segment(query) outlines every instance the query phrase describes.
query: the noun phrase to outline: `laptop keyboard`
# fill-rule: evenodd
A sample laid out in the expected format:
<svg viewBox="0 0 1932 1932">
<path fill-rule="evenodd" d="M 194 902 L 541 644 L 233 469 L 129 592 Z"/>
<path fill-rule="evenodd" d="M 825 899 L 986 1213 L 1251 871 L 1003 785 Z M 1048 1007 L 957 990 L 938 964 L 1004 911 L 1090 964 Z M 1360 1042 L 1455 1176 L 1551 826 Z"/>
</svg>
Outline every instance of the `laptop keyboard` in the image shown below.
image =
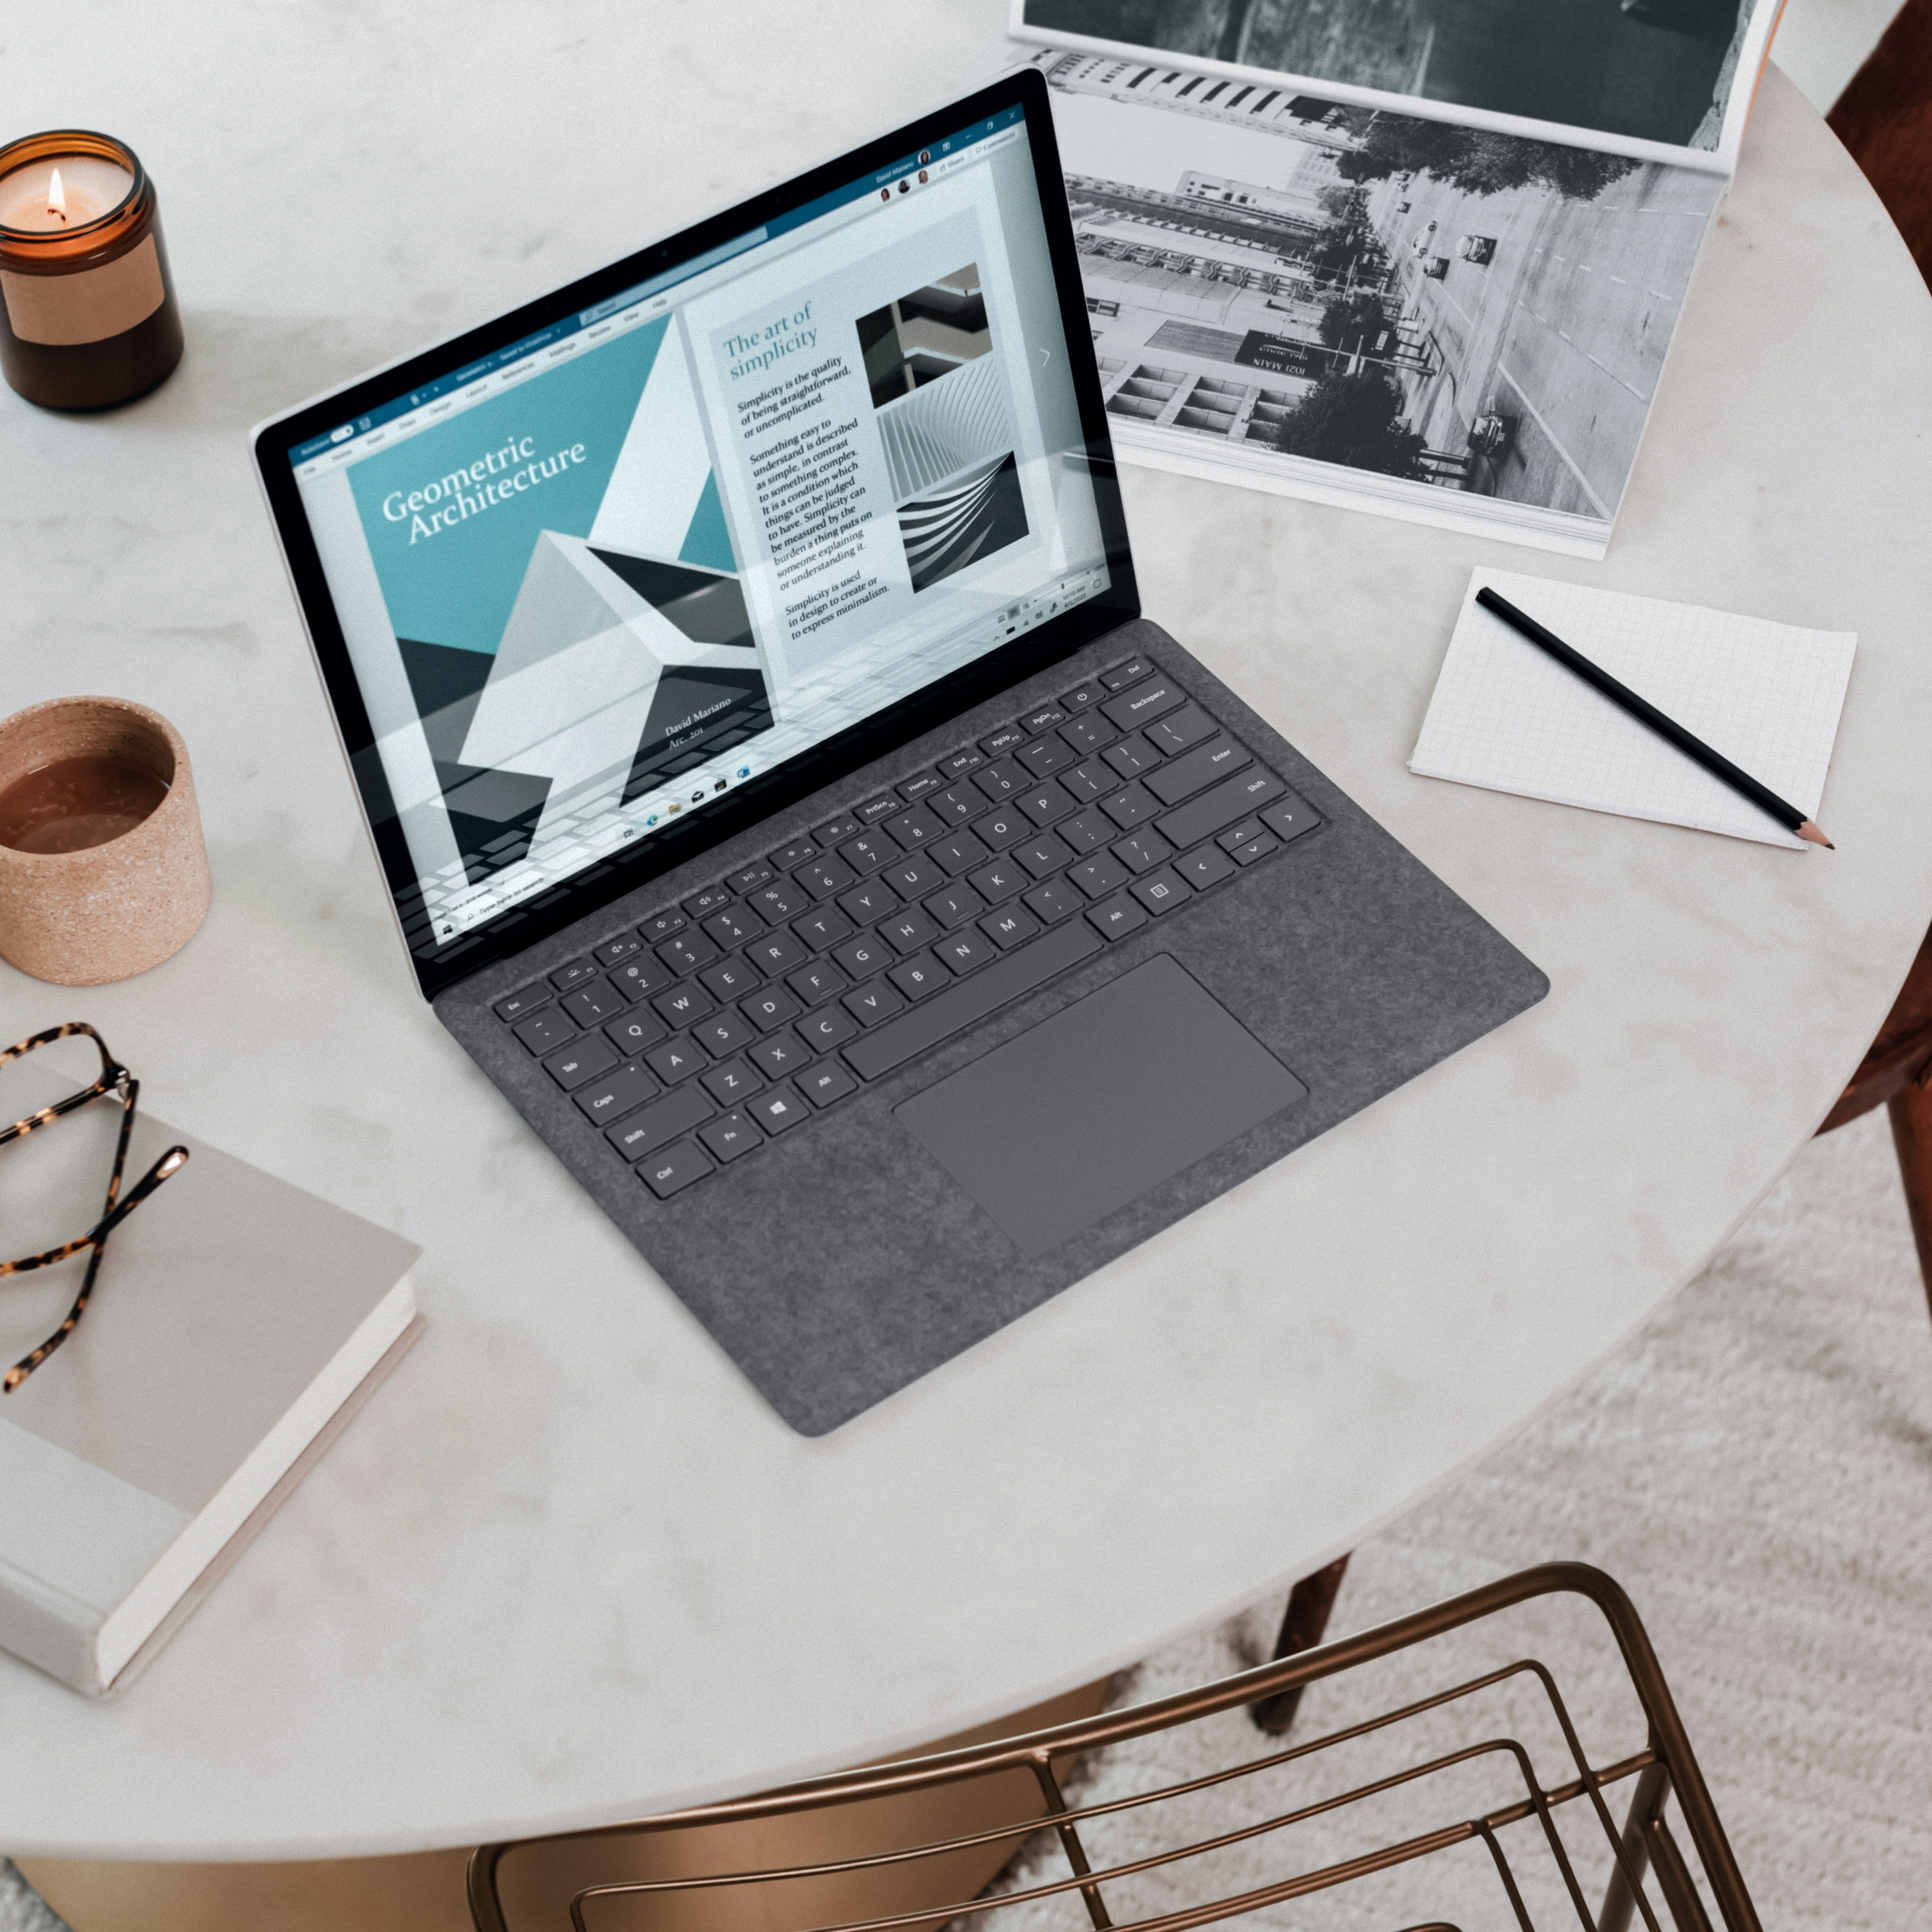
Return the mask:
<svg viewBox="0 0 1932 1932">
<path fill-rule="evenodd" d="M 494 1011 L 654 1195 L 665 1199 L 837 1106 L 840 1102 L 1282 848 L 1318 822 L 1309 806 L 1162 670 L 1134 657 L 822 824 L 804 837 L 687 897 L 495 1004 Z"/>
</svg>

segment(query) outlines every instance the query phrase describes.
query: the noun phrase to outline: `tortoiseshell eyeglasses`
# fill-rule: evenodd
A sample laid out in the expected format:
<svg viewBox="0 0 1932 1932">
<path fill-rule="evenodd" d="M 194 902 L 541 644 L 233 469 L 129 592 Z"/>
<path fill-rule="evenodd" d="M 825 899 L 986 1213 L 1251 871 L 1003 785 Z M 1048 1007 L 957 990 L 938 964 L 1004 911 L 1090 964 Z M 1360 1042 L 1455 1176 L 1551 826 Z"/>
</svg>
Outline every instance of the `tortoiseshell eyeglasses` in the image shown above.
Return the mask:
<svg viewBox="0 0 1932 1932">
<path fill-rule="evenodd" d="M 83 1036 L 91 1040 L 100 1054 L 101 1073 L 91 1085 L 0 1130 L 0 1146 L 46 1127 L 99 1097 L 117 1097 L 122 1108 L 115 1157 L 100 1216 L 85 1234 L 43 1252 L 0 1264 L 0 1277 L 24 1274 L 60 1262 L 87 1249 L 92 1250 L 79 1294 L 68 1315 L 53 1334 L 0 1376 L 0 1395 L 18 1388 L 72 1334 L 88 1306 L 109 1234 L 130 1212 L 188 1162 L 189 1151 L 180 1144 L 167 1148 L 144 1176 L 122 1196 L 121 1185 L 135 1118 L 140 1084 L 114 1057 L 98 1032 L 86 1022 L 74 1022 L 46 1029 L 0 1052 L 0 1067 L 62 1039 Z"/>
</svg>

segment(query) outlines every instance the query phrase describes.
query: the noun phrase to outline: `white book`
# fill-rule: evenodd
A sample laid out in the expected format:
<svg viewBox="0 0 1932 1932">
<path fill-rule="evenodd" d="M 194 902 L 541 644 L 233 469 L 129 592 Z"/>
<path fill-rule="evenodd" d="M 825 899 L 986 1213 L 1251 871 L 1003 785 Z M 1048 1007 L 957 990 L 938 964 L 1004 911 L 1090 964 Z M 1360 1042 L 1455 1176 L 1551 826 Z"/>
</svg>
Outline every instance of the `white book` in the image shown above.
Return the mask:
<svg viewBox="0 0 1932 1932">
<path fill-rule="evenodd" d="M 415 1245 L 155 1118 L 139 1112 L 124 1185 L 135 1181 L 170 1144 L 188 1147 L 189 1162 L 130 1215 L 110 1238 L 89 1310 L 67 1342 L 0 1403 L 0 1646 L 92 1696 L 121 1689 L 194 1608 L 421 1331 L 409 1270 L 421 1252 Z M 8 1259 L 83 1234 L 100 1214 L 121 1110 L 104 1097 L 0 1153 L 0 1219 Z M 0 1280 L 0 1370 L 24 1354 L 56 1328 L 80 1286 L 85 1255 L 38 1273 Z M 0 1078 L 0 1111 L 10 1121 L 85 1084 L 43 1064 L 56 1049 L 44 1049 Z"/>
</svg>

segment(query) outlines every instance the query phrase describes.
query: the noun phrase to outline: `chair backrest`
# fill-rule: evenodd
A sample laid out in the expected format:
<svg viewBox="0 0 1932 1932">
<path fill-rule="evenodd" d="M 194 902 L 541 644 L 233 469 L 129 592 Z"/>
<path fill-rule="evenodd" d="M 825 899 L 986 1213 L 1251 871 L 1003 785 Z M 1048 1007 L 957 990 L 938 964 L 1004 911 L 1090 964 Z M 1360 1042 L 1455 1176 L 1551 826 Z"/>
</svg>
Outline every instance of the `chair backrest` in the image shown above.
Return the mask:
<svg viewBox="0 0 1932 1932">
<path fill-rule="evenodd" d="M 1454 1932 L 1459 1924 L 1568 1924 L 1621 1932 L 1639 1916 L 1648 1931 L 1709 1932 L 1713 1920 L 1665 1809 L 1672 1798 L 1725 1932 L 1760 1932 L 1760 1923 L 1646 1633 L 1621 1587 L 1588 1565 L 1558 1563 L 1520 1573 L 1395 1622 L 1180 1694 L 1014 1738 L 800 1784 L 759 1796 L 562 1837 L 478 1848 L 468 1870 L 471 1912 L 480 1932 L 913 1932 L 970 1914 L 994 1922 L 988 1932 L 1182 1932 L 1348 1886 L 1333 1922 Z M 1550 1668 L 1514 1651 L 1448 1683 L 1429 1677 L 1434 1647 L 1538 1600 L 1568 1598 L 1600 1611 L 1622 1658 L 1615 1681 L 1640 1711 L 1646 1736 L 1635 1748 L 1592 1757 Z M 1319 1733 L 1279 1748 L 1246 1722 L 1247 1707 L 1293 1688 L 1332 1682 L 1331 1702 L 1373 1683 L 1394 1671 L 1405 1693 L 1391 1708 L 1360 1702 Z M 1068 1791 L 1076 1766 L 1104 1763 L 1136 1769 Z M 1635 1780 L 1624 1823 L 1612 1816 L 1611 1787 Z M 1537 1754 L 1562 1760 L 1555 1778 L 1538 1770 Z M 1033 1838 L 998 1887 L 982 1889 Z"/>
</svg>

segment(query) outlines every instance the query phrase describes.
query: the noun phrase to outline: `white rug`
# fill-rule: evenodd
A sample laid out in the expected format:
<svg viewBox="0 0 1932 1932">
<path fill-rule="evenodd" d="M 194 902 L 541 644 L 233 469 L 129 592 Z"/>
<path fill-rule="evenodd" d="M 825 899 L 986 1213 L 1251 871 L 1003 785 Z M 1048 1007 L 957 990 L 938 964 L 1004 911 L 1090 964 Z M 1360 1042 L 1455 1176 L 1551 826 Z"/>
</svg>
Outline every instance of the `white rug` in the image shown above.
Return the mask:
<svg viewBox="0 0 1932 1932">
<path fill-rule="evenodd" d="M 1708 1271 L 1652 1327 L 1510 1445 L 1356 1553 L 1337 1606 L 1334 1634 L 1384 1620 L 1535 1562 L 1564 1556 L 1595 1562 L 1625 1585 L 1649 1628 L 1762 1919 L 1789 1932 L 1916 1932 L 1932 1898 L 1932 1334 L 1882 1112 L 1811 1146 Z M 1393 1928 L 1439 1915 L 1470 1931 L 1510 1923 L 1486 1854 L 1472 1849 L 1445 1854 L 1352 1892 L 1273 1910 L 1255 1922 L 1281 1928 Z M 1575 1700 L 1586 1740 L 1639 1742 L 1592 1619 L 1541 1608 L 1459 1650 L 1456 1675 L 1535 1649 Z M 1160 1652 L 1118 1686 L 1118 1701 L 1138 1702 L 1240 1669 L 1265 1655 L 1281 1607 L 1274 1603 Z M 1205 1739 L 1198 1730 L 1115 1753 L 1086 1769 L 1079 1796 L 1091 1803 L 1262 1750 L 1259 1736 L 1238 1713 Z M 1210 1881 L 1221 1890 L 1270 1882 L 1352 1843 L 1342 1825 L 1318 1824 L 1221 1853 Z M 1367 1686 L 1317 1686 L 1304 1702 L 1294 1735 L 1310 1737 L 1354 1708 L 1394 1704 L 1406 1689 L 1454 1679 L 1406 1661 Z M 1530 1699 L 1511 1691 L 1442 1729 L 1462 1740 L 1508 1724 L 1532 1744 L 1538 1771 L 1553 1783 L 1560 1742 Z M 1574 1924 L 1544 1854 L 1511 1833 L 1537 1924 Z M 59 1924 L 0 1861 L 0 1932 L 58 1932 Z M 1084 1928 L 1085 1915 L 1064 1899 L 983 1916 L 997 1932 Z M 1425 1795 L 1431 1816 L 1460 1816 L 1498 1801 L 1497 1771 L 1478 1768 L 1456 1790 Z M 1185 1893 L 1153 1878 L 1117 1888 L 1114 1917 L 1202 1894 L 1194 1874 Z M 1152 1844 L 1131 1813 L 1093 1832 L 1094 1850 L 1114 1859 Z M 1238 1822 L 1249 1803 L 1238 1787 L 1202 1798 L 1189 1822 L 1196 1832 Z M 1007 1886 L 1064 1876 L 1051 1845 L 1032 1848 Z M 1602 1857 L 1565 1822 L 1593 1909 L 1601 1891 Z"/>
</svg>

